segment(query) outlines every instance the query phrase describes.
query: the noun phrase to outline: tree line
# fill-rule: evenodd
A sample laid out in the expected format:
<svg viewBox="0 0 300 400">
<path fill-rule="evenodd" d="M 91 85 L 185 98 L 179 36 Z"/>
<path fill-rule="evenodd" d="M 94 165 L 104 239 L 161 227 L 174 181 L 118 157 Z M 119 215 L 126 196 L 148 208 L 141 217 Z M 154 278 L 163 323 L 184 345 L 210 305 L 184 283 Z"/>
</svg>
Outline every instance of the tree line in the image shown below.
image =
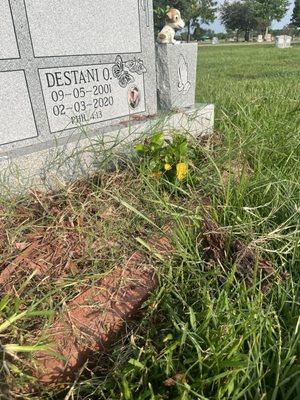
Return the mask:
<svg viewBox="0 0 300 400">
<path fill-rule="evenodd" d="M 289 0 L 236 0 L 233 2 L 225 1 L 219 8 L 216 0 L 175 0 L 171 1 L 165 0 L 154 0 L 155 24 L 157 31 L 163 26 L 167 9 L 170 7 L 178 8 L 181 12 L 183 17 L 187 23 L 187 40 L 191 40 L 191 35 L 193 31 L 201 32 L 200 24 L 205 23 L 209 23 L 214 21 L 219 10 L 222 23 L 228 32 L 234 32 L 237 38 L 242 32 L 246 41 L 250 40 L 251 33 L 255 31 L 262 34 L 266 37 L 273 21 L 279 21 L 285 16 L 289 6 Z M 296 0 L 292 17 L 290 27 L 296 29 L 300 29 L 300 0 Z"/>
</svg>

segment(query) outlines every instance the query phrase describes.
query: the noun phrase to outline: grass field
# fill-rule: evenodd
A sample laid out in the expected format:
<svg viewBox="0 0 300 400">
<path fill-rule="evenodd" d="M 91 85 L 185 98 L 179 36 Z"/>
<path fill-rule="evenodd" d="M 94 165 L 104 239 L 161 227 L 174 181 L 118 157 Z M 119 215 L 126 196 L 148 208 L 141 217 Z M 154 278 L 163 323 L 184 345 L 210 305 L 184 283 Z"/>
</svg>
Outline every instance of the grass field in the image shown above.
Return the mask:
<svg viewBox="0 0 300 400">
<path fill-rule="evenodd" d="M 38 194 L 9 205 L 4 198 L 0 204 L 2 230 L 6 232 L 0 246 L 7 258 L 12 257 L 14 244 L 24 242 L 24 235 L 51 226 L 57 241 L 71 229 L 63 222 L 72 219 L 75 242 L 81 244 L 75 257 L 77 270 L 74 275 L 57 283 L 53 280 L 42 282 L 31 276 L 21 282 L 14 295 L 0 300 L 0 344 L 34 344 L 36 339 L 32 334 L 33 327 L 51 323 L 53 316 L 50 312 L 59 312 L 65 302 L 84 286 L 89 286 L 105 271 L 120 263 L 127 252 L 144 248 L 135 237 L 142 236 L 144 240 L 160 233 L 166 225 L 172 227 L 168 234 L 175 252 L 163 261 L 152 257 L 159 274 L 159 287 L 144 306 L 144 319 L 128 327 L 126 334 L 108 355 L 95 360 L 93 369 L 86 372 L 72 385 L 49 388 L 36 395 L 26 394 L 29 378 L 25 375 L 23 363 L 2 351 L 1 371 L 3 378 L 3 398 L 72 399 L 122 399 L 126 400 L 193 399 L 208 399 L 295 400 L 300 398 L 300 301 L 299 297 L 300 253 L 300 45 L 287 50 L 257 45 L 253 46 L 202 47 L 199 51 L 197 93 L 197 101 L 214 103 L 216 107 L 216 133 L 208 144 L 191 144 L 190 171 L 193 177 L 187 184 L 176 188 L 166 182 L 162 185 L 148 178 L 147 165 L 131 164 L 127 170 L 99 174 L 98 179 L 68 188 L 50 199 Z M 238 239 L 277 270 L 271 280 L 258 274 L 255 267 L 249 280 L 242 279 L 236 265 L 230 257 L 230 242 Z M 207 215 L 218 223 L 225 238 L 224 258 L 213 262 L 206 260 L 204 247 L 199 239 L 204 219 Z M 14 317 L 10 324 L 3 322 L 9 317 Z M 25 349 L 24 353 L 30 358 L 30 349 Z"/>
</svg>

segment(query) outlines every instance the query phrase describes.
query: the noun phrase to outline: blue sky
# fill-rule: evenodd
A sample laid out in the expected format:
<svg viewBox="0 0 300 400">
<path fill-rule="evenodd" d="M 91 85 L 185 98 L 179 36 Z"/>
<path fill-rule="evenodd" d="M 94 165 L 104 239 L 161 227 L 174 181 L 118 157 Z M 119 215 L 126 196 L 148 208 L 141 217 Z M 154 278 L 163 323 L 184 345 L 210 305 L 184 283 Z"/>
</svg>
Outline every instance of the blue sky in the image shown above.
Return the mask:
<svg viewBox="0 0 300 400">
<path fill-rule="evenodd" d="M 279 29 L 283 27 L 289 23 L 291 18 L 292 13 L 294 6 L 294 0 L 290 0 L 290 6 L 288 11 L 285 17 L 279 22 L 276 21 L 272 23 L 272 28 L 276 29 L 278 28 Z M 214 23 L 209 25 L 209 28 L 213 29 L 216 33 L 225 31 L 225 30 L 219 19 L 216 19 Z M 220 4 L 224 3 L 224 0 L 218 0 L 219 5 Z M 207 27 L 207 25 L 203 24 L 203 27 Z"/>
</svg>

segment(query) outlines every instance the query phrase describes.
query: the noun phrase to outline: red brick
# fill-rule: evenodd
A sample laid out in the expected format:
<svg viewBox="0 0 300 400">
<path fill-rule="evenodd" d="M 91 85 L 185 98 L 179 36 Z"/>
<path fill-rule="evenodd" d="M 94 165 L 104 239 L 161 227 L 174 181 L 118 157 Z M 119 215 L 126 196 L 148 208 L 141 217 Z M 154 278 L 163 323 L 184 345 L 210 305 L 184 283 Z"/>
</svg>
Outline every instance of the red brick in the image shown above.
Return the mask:
<svg viewBox="0 0 300 400">
<path fill-rule="evenodd" d="M 50 342 L 51 353 L 47 352 L 40 352 L 36 354 L 37 376 L 42 383 L 59 382 L 72 379 L 81 366 L 90 358 L 95 351 L 104 350 L 123 329 L 127 322 L 137 314 L 141 305 L 155 288 L 157 284 L 153 267 L 145 263 L 145 257 L 138 253 L 134 253 L 125 266 L 117 268 L 104 278 L 94 287 L 84 292 L 68 303 L 64 312 L 57 322 L 48 330 L 44 333 Z"/>
</svg>

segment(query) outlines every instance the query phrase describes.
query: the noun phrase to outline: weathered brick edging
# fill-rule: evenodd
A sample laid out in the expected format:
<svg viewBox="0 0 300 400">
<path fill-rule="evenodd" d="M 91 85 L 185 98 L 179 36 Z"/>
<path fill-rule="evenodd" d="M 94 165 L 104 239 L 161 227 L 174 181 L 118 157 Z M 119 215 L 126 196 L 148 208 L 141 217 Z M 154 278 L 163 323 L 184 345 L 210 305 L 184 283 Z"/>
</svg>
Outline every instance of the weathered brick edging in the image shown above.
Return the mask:
<svg viewBox="0 0 300 400">
<path fill-rule="evenodd" d="M 74 378 L 75 374 L 94 352 L 105 349 L 124 328 L 125 324 L 137 313 L 141 305 L 155 288 L 157 283 L 153 267 L 146 263 L 145 257 L 136 251 L 123 267 L 118 267 L 100 281 L 98 285 L 84 292 L 67 304 L 66 309 L 60 318 L 48 331 L 44 332 L 50 343 L 51 352 L 38 352 L 35 357 L 36 365 L 36 375 L 40 381 L 45 383 L 66 381 Z"/>
</svg>

